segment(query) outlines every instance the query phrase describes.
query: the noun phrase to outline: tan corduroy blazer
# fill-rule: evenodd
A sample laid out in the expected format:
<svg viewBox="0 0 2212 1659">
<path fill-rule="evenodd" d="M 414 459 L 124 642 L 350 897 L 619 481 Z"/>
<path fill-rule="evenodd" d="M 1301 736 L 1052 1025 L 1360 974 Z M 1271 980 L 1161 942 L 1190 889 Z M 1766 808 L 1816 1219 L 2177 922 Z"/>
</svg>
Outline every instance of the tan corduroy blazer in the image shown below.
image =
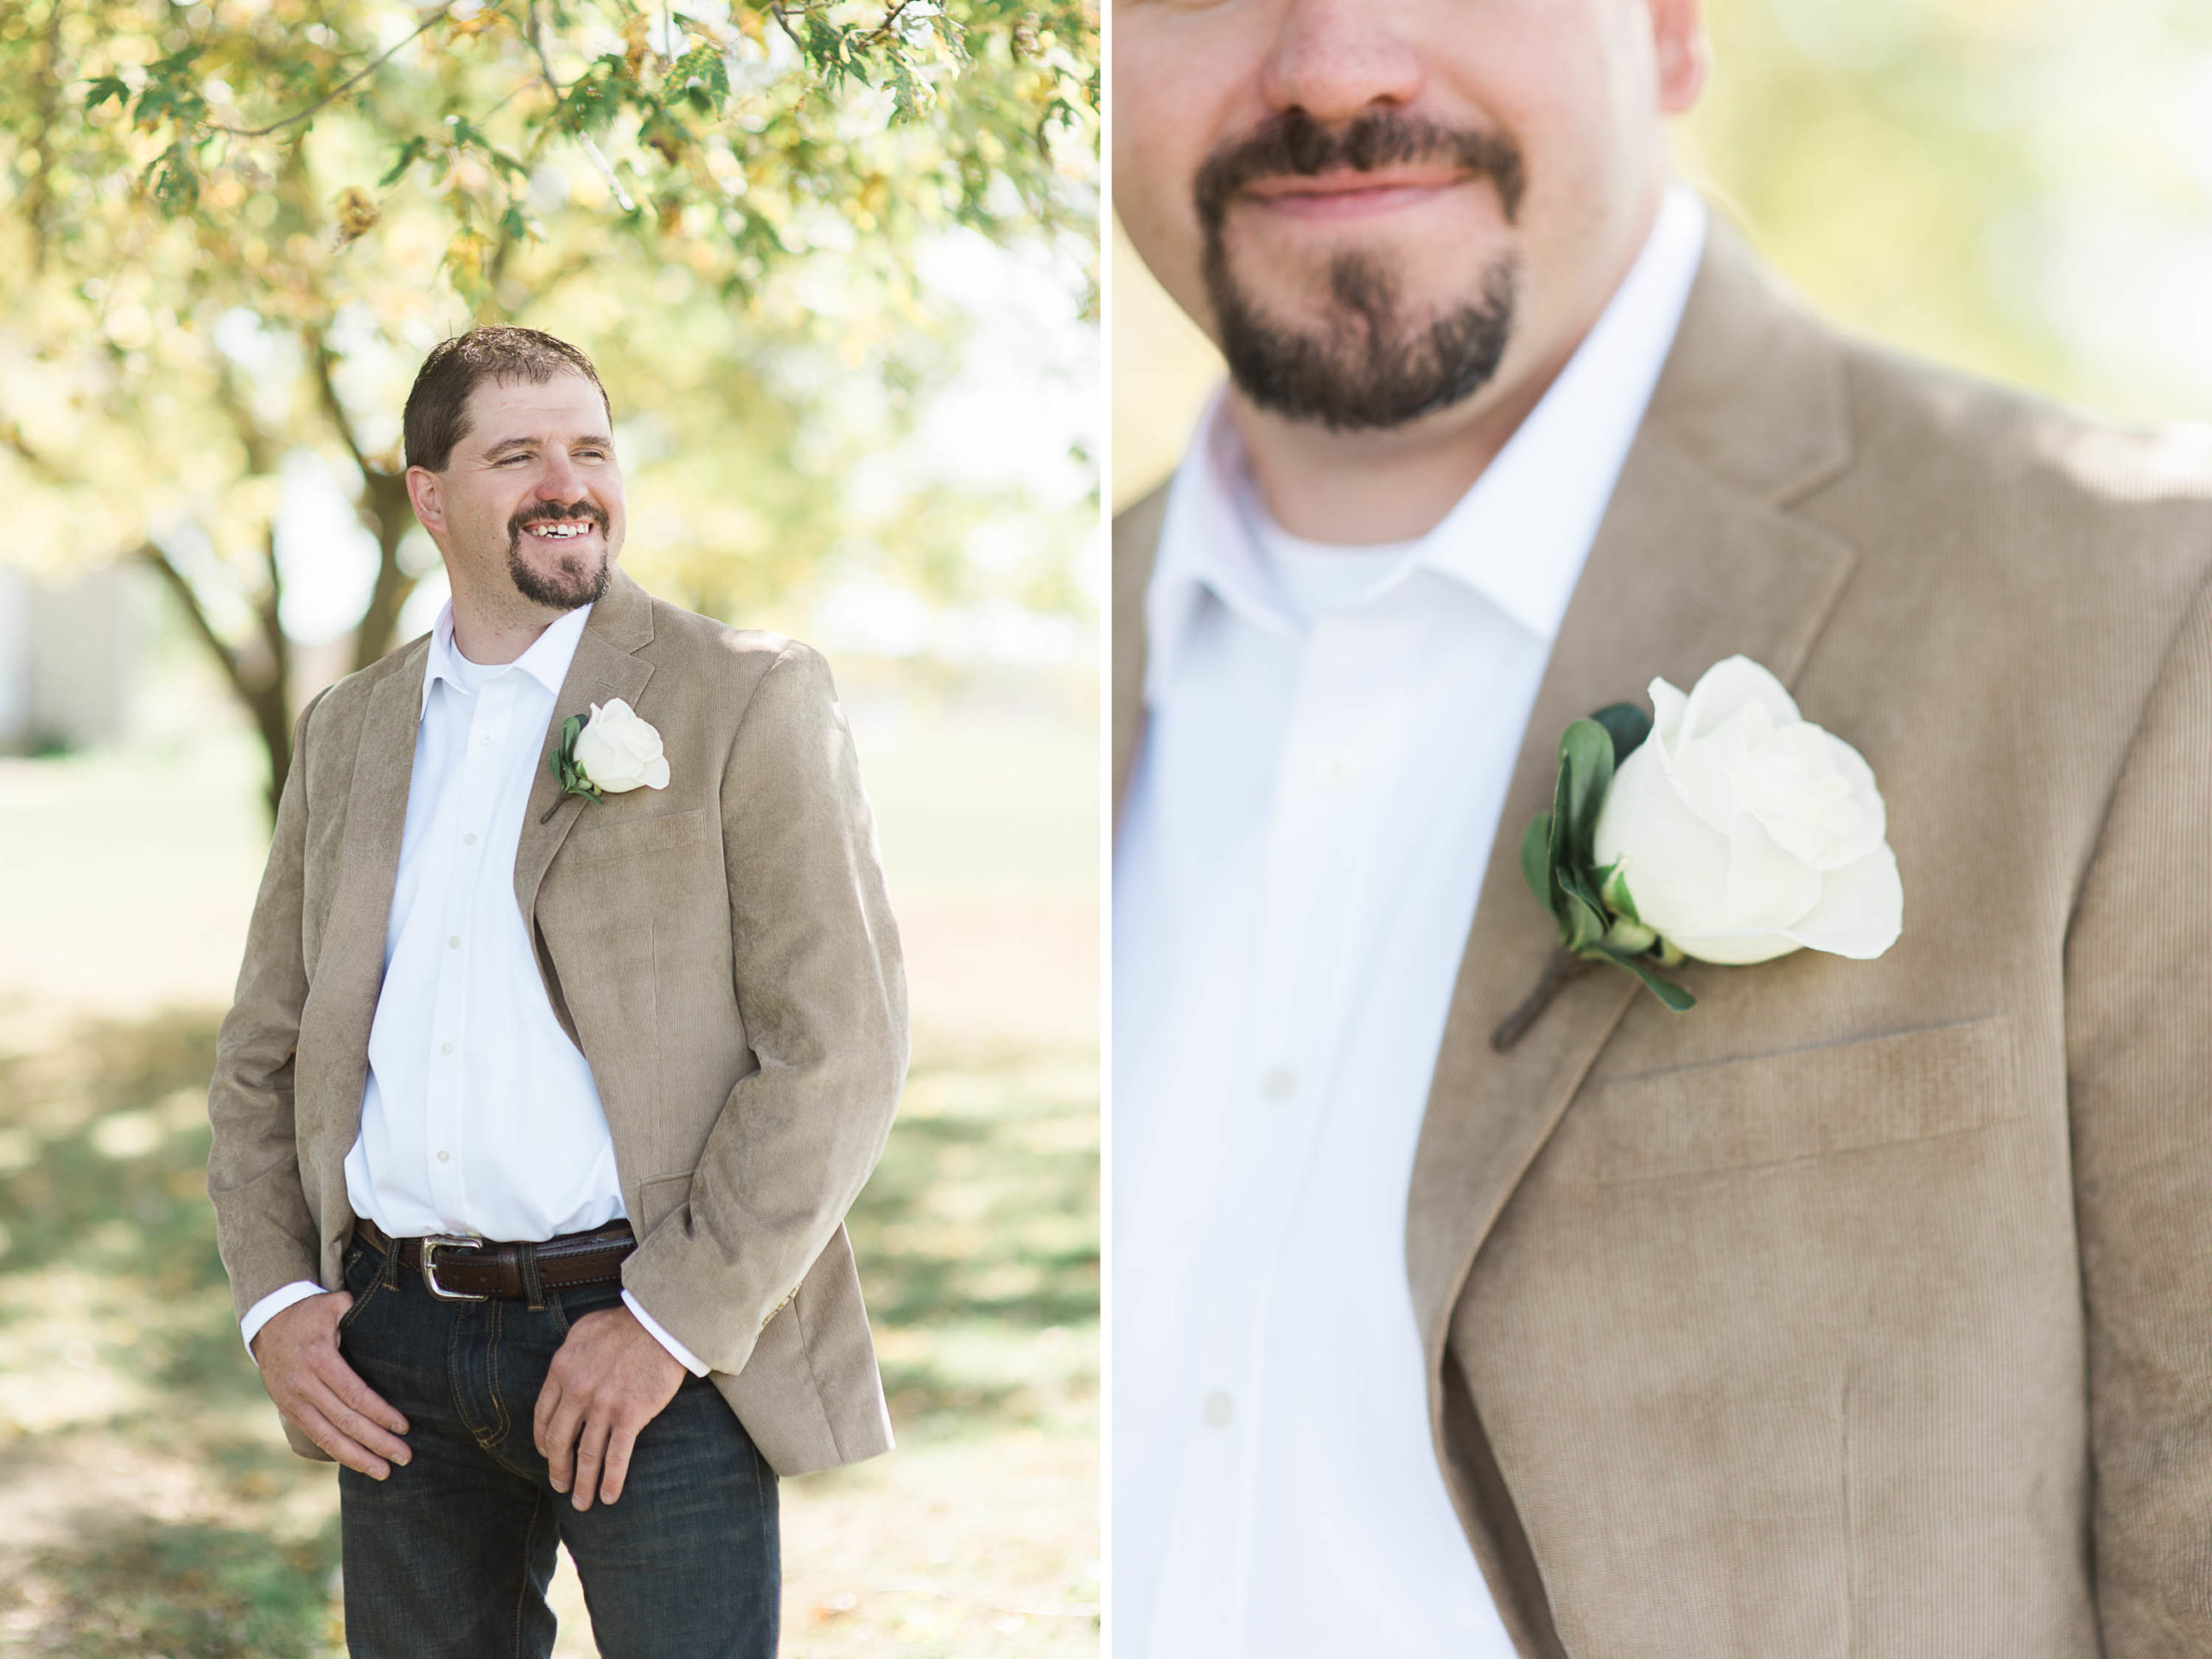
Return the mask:
<svg viewBox="0 0 2212 1659">
<path fill-rule="evenodd" d="M 821 657 L 782 636 L 732 629 L 654 599 L 618 570 L 587 621 L 550 724 L 516 858 L 515 890 L 556 1014 L 587 1058 L 605 1109 L 625 1204 L 641 1244 L 624 1266 L 624 1283 L 701 1359 L 771 1465 L 785 1475 L 855 1461 L 889 1449 L 890 1428 L 843 1217 L 881 1151 L 904 1074 L 908 1031 L 901 956 L 849 736 Z M 298 1279 L 336 1287 L 353 1223 L 342 1163 L 356 1139 L 421 707 L 427 636 L 327 690 L 303 712 L 233 1006 L 219 1034 L 209 1182 L 238 1311 Z M 546 764 L 565 718 L 619 696 L 661 732 L 671 783 L 590 801 L 562 794 Z M 288 1421 L 295 1449 L 321 1456 Z"/>
<path fill-rule="evenodd" d="M 1779 296 L 1734 239 L 1719 232 L 1564 623 L 1525 740 L 1457 985 L 1411 1181 L 1406 1242 L 1410 1290 L 1427 1349 L 1433 1443 L 1459 1516 L 1522 1654 L 1603 1659 L 2084 1659 L 2212 1654 L 2212 447 L 2120 434 L 1841 338 Z M 1902 940 L 1877 963 L 1804 952 L 1758 967 L 1685 969 L 1698 1007 L 1674 1016 L 1615 971 L 1580 979 L 1507 1056 L 1486 1040 L 1537 976 L 1553 938 L 1516 865 L 1520 828 L 1549 801 L 1558 735 L 1569 720 L 1742 652 L 1775 670 L 1812 719 L 1859 747 L 1884 788 L 1906 899 Z M 1116 540 L 1116 770 L 1124 783 L 1141 747 L 1142 596 L 1160 520 L 1157 497 L 1123 515 Z"/>
</svg>

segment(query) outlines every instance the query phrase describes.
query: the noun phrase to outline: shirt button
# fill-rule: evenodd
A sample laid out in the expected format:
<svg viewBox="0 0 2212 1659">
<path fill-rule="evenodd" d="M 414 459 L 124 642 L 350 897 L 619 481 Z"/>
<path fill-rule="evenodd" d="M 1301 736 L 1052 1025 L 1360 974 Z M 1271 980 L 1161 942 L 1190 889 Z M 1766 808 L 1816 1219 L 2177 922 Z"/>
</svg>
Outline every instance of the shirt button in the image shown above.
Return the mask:
<svg viewBox="0 0 2212 1659">
<path fill-rule="evenodd" d="M 449 1041 L 442 1044 L 440 1049 L 441 1054 L 450 1055 L 453 1052 L 453 1044 Z"/>
<path fill-rule="evenodd" d="M 459 949 L 461 943 L 461 939 L 459 936 L 450 936 L 448 941 L 448 949 Z"/>
<path fill-rule="evenodd" d="M 1359 767 L 1358 757 L 1354 751 L 1338 749 L 1319 758 L 1316 769 L 1320 780 L 1326 784 L 1339 785 L 1349 783 L 1357 776 Z"/>
<path fill-rule="evenodd" d="M 470 832 L 464 835 L 463 839 L 463 845 L 474 845 L 477 838 L 474 832 Z"/>
<path fill-rule="evenodd" d="M 1278 1102 L 1287 1100 L 1294 1093 L 1296 1084 L 1295 1075 L 1290 1068 L 1280 1066 L 1268 1071 L 1262 1081 L 1263 1091 L 1268 1099 Z"/>
<path fill-rule="evenodd" d="M 442 1150 L 437 1153 L 437 1160 L 442 1163 L 448 1162 L 450 1159 L 449 1151 Z"/>
<path fill-rule="evenodd" d="M 1233 1401 L 1226 1392 L 1215 1391 L 1207 1395 L 1203 1404 L 1202 1415 L 1206 1424 L 1217 1427 L 1224 1427 L 1231 1421 L 1234 1414 Z"/>
<path fill-rule="evenodd" d="M 493 743 L 495 740 L 494 734 L 489 733 L 482 734 L 480 741 L 482 744 L 488 745 Z"/>
</svg>

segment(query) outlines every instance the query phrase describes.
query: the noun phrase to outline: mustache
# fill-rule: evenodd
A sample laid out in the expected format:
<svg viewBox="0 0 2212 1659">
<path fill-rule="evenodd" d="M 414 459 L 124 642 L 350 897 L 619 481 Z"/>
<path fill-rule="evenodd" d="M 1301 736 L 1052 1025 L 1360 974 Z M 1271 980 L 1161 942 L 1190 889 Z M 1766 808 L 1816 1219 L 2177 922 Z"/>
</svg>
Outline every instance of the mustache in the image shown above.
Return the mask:
<svg viewBox="0 0 2212 1659">
<path fill-rule="evenodd" d="M 588 499 L 581 499 L 571 505 L 537 504 L 516 513 L 510 520 L 511 538 L 518 537 L 526 527 L 533 524 L 582 518 L 590 520 L 603 532 L 608 528 L 608 514 Z"/>
<path fill-rule="evenodd" d="M 1361 172 L 1409 162 L 1446 162 L 1492 181 L 1509 223 L 1515 221 L 1526 182 L 1521 149 L 1502 131 L 1453 128 L 1389 109 L 1372 110 L 1338 127 L 1325 126 L 1297 107 L 1271 118 L 1246 137 L 1217 148 L 1197 175 L 1195 192 L 1201 223 L 1210 233 L 1218 233 L 1232 198 L 1251 183 L 1269 177 L 1312 176 L 1342 168 Z"/>
</svg>

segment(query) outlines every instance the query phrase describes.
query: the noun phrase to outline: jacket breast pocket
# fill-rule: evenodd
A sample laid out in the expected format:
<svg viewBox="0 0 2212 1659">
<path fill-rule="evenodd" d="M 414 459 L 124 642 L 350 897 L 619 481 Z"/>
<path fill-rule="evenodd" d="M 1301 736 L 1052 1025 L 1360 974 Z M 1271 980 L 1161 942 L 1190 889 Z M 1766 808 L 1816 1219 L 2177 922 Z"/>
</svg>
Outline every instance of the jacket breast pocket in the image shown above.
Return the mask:
<svg viewBox="0 0 2212 1659">
<path fill-rule="evenodd" d="M 2024 1110 L 2016 1081 L 2014 1031 L 2008 1017 L 2000 1015 L 1625 1077 L 1604 1084 L 1569 1111 L 1554 1150 L 1562 1179 L 1611 1185 L 1772 1166 L 1975 1131 L 2018 1117 Z"/>
<path fill-rule="evenodd" d="M 713 809 L 702 807 L 686 810 L 615 817 L 607 822 L 579 823 L 568 837 L 560 853 L 563 862 L 571 865 L 592 864 L 656 853 L 666 853 L 714 841 L 717 829 Z M 585 808 L 586 814 L 604 810 L 603 804 L 590 804 Z"/>
</svg>

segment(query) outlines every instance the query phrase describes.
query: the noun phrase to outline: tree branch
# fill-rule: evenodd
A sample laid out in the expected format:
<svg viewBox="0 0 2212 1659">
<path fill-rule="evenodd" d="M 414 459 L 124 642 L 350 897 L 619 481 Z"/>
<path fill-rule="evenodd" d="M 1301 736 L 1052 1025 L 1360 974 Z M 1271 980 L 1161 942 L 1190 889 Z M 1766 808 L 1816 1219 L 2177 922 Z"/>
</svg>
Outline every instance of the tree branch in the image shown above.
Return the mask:
<svg viewBox="0 0 2212 1659">
<path fill-rule="evenodd" d="M 149 539 L 129 554 L 150 564 L 181 603 L 193 626 L 217 659 L 234 692 L 250 702 L 256 689 L 249 683 L 238 652 L 214 627 L 190 582 L 162 548 Z"/>
<path fill-rule="evenodd" d="M 332 91 L 303 109 L 261 128 L 243 129 L 216 123 L 206 123 L 208 130 L 247 138 L 259 138 L 310 118 L 376 71 L 397 54 L 449 14 L 460 0 L 446 0 L 412 32 Z"/>
<path fill-rule="evenodd" d="M 303 341 L 313 365 L 320 403 L 346 450 L 365 478 L 373 469 L 336 390 L 332 370 L 337 355 L 328 346 L 326 334 L 320 327 L 305 329 Z"/>
<path fill-rule="evenodd" d="M 899 19 L 913 0 L 898 0 L 887 13 L 882 22 L 865 38 L 871 43 L 879 41 L 888 36 Z"/>
<path fill-rule="evenodd" d="M 555 122 L 565 105 L 565 92 L 558 81 L 544 45 L 537 0 L 529 0 L 530 41 L 539 62 L 544 83 L 555 99 Z M 627 213 L 636 212 L 636 205 L 602 152 L 588 135 L 578 130 L 574 137 L 600 172 L 621 209 Z"/>
</svg>

